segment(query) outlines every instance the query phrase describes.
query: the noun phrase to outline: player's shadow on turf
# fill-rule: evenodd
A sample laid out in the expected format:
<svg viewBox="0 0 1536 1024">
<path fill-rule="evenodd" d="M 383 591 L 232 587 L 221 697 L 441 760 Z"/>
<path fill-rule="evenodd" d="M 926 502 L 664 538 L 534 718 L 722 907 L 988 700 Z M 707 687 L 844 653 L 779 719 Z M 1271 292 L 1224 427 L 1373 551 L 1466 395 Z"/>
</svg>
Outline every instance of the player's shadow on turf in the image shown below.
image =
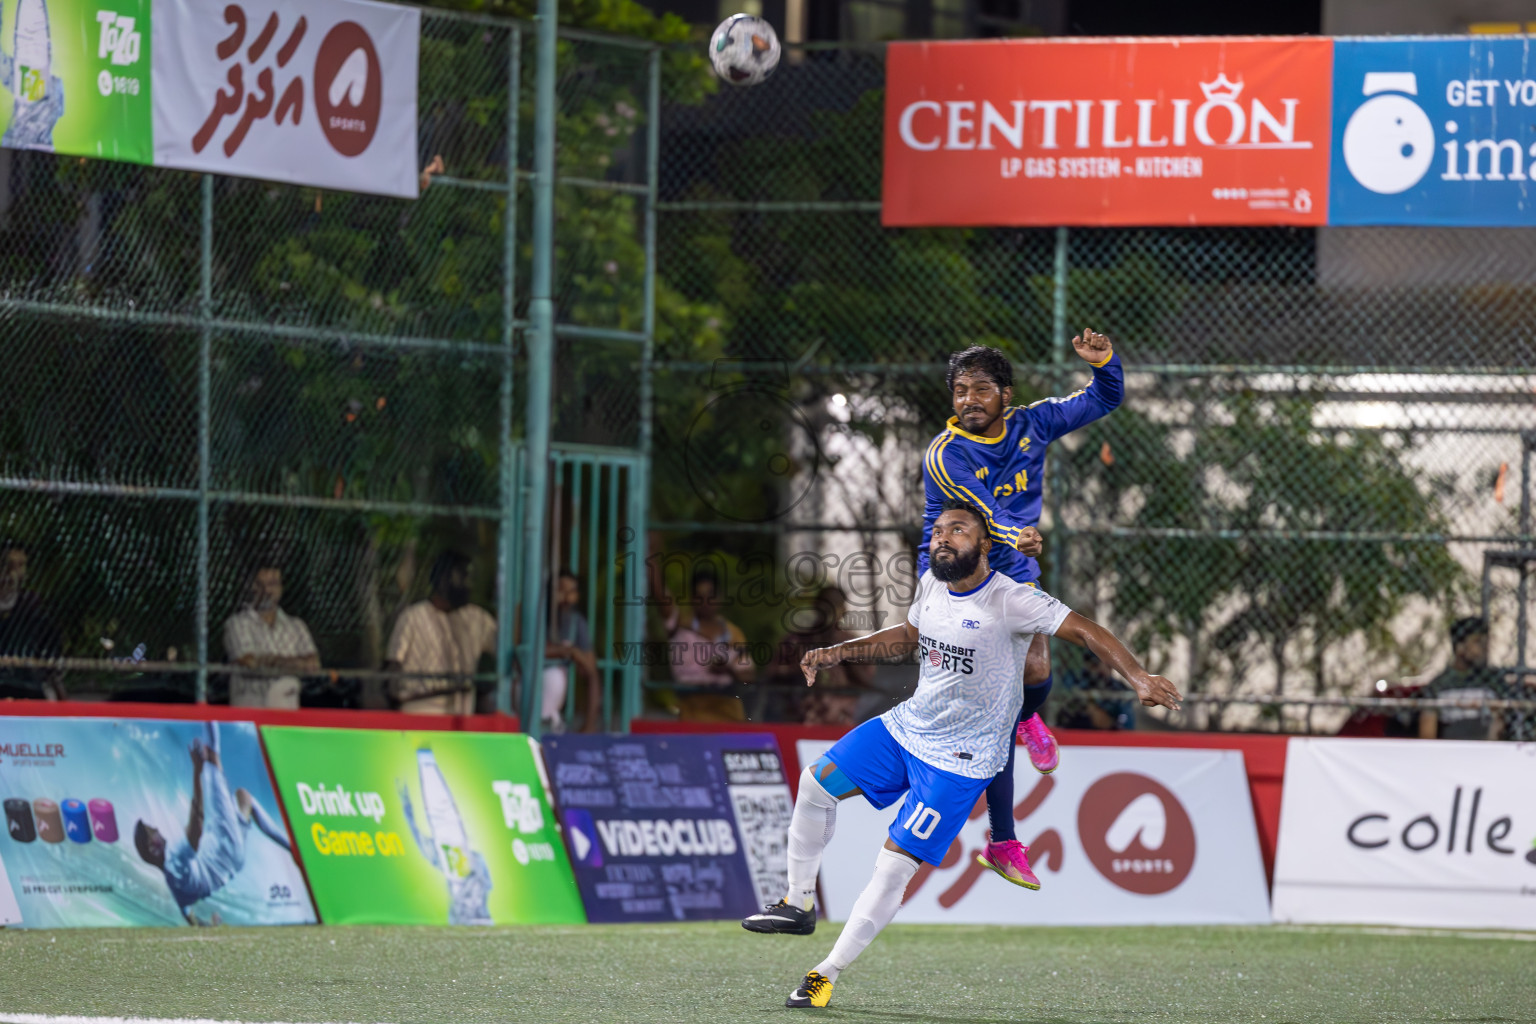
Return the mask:
<svg viewBox="0 0 1536 1024">
<path fill-rule="evenodd" d="M 817 1019 L 834 1019 L 903 1022 L 943 1022 L 947 1024 L 1110 1024 L 1106 1021 L 1085 1020 L 1073 1017 L 1020 1017 L 1003 1010 L 980 1011 L 972 1014 L 958 1014 L 948 1010 L 938 1013 L 905 1012 L 828 1007 L 817 1012 Z"/>
</svg>

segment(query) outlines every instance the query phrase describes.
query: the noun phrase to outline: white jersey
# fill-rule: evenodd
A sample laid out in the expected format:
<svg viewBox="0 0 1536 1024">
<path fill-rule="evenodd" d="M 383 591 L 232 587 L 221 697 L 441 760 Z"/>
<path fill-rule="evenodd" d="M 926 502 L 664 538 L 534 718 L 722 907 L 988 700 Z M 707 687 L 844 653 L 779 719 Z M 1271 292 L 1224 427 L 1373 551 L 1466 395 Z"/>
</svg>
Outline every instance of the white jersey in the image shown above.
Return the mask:
<svg viewBox="0 0 1536 1024">
<path fill-rule="evenodd" d="M 993 571 L 979 587 L 963 593 L 953 593 L 929 571 L 922 575 L 907 621 L 918 629 L 921 664 L 919 682 L 914 695 L 881 717 L 890 733 L 905 749 L 932 767 L 970 778 L 990 778 L 1004 768 L 1023 699 L 1023 672 L 1034 634 L 1054 635 L 1071 610 L 1045 592 Z"/>
</svg>

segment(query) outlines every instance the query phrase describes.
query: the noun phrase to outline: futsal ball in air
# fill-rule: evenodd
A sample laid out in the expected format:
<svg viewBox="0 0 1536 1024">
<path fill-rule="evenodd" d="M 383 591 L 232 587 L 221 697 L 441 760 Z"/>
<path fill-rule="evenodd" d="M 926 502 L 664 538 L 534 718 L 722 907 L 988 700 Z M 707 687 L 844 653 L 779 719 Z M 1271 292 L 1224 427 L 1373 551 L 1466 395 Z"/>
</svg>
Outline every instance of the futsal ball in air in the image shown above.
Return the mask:
<svg viewBox="0 0 1536 1024">
<path fill-rule="evenodd" d="M 709 58 L 715 73 L 722 79 L 734 85 L 746 86 L 760 83 L 772 73 L 778 64 L 781 54 L 780 43 L 772 26 L 764 19 L 755 15 L 737 14 L 721 23 L 713 33 L 709 46 Z"/>
</svg>

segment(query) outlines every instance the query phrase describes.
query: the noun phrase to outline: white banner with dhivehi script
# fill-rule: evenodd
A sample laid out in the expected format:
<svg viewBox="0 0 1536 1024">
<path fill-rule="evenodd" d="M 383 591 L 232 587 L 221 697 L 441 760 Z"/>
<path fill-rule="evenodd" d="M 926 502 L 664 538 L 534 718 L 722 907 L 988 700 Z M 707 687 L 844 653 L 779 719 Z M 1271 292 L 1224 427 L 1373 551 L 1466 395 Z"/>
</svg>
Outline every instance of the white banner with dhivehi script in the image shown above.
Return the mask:
<svg viewBox="0 0 1536 1024">
<path fill-rule="evenodd" d="M 1280 922 L 1365 923 L 1437 927 L 1536 928 L 1536 744 L 1375 739 L 1295 739 L 1288 744 L 1274 890 L 1274 918 Z"/>
<path fill-rule="evenodd" d="M 1060 768 L 1048 777 L 1037 774 L 1021 751 L 1015 766 L 1015 816 L 1018 838 L 1029 846 L 1033 869 L 1043 885 L 1038 892 L 1016 887 L 975 863 L 989 830 L 984 799 L 979 799 L 962 831 L 938 867 L 923 865 L 908 887 L 898 922 L 1061 925 L 1258 923 L 1270 921 L 1264 874 L 1242 752 L 1233 750 L 1184 750 L 1120 747 L 1069 747 L 1063 749 Z M 878 812 L 860 796 L 840 803 L 836 831 L 823 859 L 820 882 L 828 918 L 843 922 L 872 874 L 876 855 L 901 802 Z M 824 741 L 801 741 L 796 745 L 800 764 L 809 765 L 832 745 Z"/>
<path fill-rule="evenodd" d="M 418 196 L 417 139 L 417 96 L 420 11 L 408 7 L 365 0 L 236 0 L 227 4 L 193 0 L 153 0 L 152 83 L 155 165 L 409 198 Z"/>
</svg>

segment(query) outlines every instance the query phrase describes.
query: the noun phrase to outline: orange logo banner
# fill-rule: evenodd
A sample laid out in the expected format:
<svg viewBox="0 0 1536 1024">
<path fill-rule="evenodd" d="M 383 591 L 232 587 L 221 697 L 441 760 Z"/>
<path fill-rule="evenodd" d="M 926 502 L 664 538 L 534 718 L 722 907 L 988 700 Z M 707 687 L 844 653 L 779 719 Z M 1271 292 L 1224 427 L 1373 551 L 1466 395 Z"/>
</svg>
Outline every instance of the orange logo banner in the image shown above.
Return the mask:
<svg viewBox="0 0 1536 1024">
<path fill-rule="evenodd" d="M 1022 40 L 896 43 L 888 45 L 882 221 L 888 226 L 1063 225 L 1323 224 L 1327 213 L 1333 40 L 1307 37 Z"/>
</svg>

